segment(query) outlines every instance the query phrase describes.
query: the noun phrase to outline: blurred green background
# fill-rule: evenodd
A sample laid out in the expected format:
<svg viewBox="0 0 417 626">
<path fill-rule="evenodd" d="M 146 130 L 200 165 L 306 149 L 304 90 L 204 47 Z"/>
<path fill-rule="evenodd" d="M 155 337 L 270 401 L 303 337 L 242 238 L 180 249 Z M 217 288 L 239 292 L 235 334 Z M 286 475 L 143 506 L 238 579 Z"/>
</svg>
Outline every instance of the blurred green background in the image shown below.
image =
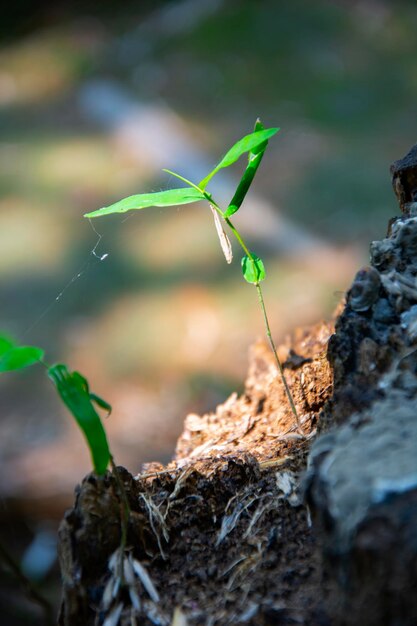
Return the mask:
<svg viewBox="0 0 417 626">
<path fill-rule="evenodd" d="M 115 411 L 106 423 L 117 460 L 136 473 L 143 462 L 170 459 L 186 413 L 208 411 L 243 386 L 250 345 L 263 334 L 255 293 L 241 278 L 238 249 L 233 265 L 227 266 L 219 249 L 210 211 L 203 205 L 148 210 L 88 222 L 81 215 L 130 194 L 166 188 L 174 182 L 160 170 L 166 166 L 199 181 L 233 142 L 251 130 L 258 115 L 267 126 L 281 126 L 281 133 L 272 140 L 247 201 L 235 220 L 256 252 L 265 258 L 268 274 L 265 290 L 275 336 L 279 342 L 296 326 L 330 316 L 359 266 L 367 262 L 368 241 L 385 236 L 387 220 L 397 212 L 388 170 L 390 162 L 403 156 L 417 138 L 417 6 L 415 1 L 201 0 L 114 3 L 73 2 L 37 3 L 26 1 L 9 6 L 0 23 L 0 328 L 25 343 L 44 346 L 50 362 L 63 361 L 89 378 L 92 389 L 112 403 Z M 3 501 L 1 531 L 9 539 L 12 524 L 16 551 L 23 556 L 32 542 L 45 532 L 52 546 L 56 523 L 72 500 L 73 488 L 91 466 L 81 437 L 40 369 L 4 376 L 0 382 L 0 495 Z M 238 165 L 215 178 L 211 190 L 227 203 L 242 167 Z M 10 623 L 26 623 L 24 604 L 11 610 Z M 37 576 L 53 586 L 53 576 L 46 566 Z"/>
</svg>

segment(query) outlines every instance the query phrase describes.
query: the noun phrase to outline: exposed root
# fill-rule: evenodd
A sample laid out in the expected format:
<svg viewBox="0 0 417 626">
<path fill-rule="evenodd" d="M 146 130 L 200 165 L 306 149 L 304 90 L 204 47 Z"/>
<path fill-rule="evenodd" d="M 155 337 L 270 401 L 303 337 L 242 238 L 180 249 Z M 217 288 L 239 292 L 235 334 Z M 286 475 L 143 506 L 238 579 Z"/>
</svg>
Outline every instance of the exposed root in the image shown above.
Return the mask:
<svg viewBox="0 0 417 626">
<path fill-rule="evenodd" d="M 162 544 L 162 536 L 167 544 L 169 541 L 169 532 L 164 517 L 157 506 L 156 506 L 151 497 L 144 493 L 140 493 L 140 498 L 144 501 L 148 514 L 151 528 L 156 538 L 161 556 L 165 561 L 168 558 Z"/>
</svg>

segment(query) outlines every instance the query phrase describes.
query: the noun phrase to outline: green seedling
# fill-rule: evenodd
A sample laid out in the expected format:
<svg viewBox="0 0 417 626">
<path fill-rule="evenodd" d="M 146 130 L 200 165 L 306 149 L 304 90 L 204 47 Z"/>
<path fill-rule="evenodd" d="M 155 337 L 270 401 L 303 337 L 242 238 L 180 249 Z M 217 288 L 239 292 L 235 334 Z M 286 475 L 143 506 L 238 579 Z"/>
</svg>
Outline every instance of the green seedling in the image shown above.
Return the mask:
<svg viewBox="0 0 417 626">
<path fill-rule="evenodd" d="M 38 347 L 30 346 L 20 346 L 7 336 L 0 336 L 0 373 L 15 370 L 20 370 L 40 362 L 46 368 L 48 376 L 53 383 L 60 398 L 73 416 L 84 435 L 91 453 L 94 470 L 99 475 L 104 474 L 112 458 L 103 425 L 94 405 L 99 407 L 110 414 L 112 408 L 105 400 L 90 392 L 87 380 L 79 372 L 70 372 L 66 365 L 60 364 L 49 366 L 44 363 L 44 351 Z"/>
<path fill-rule="evenodd" d="M 124 580 L 123 561 L 127 539 L 127 530 L 130 511 L 130 507 L 125 489 L 117 467 L 110 451 L 105 431 L 101 420 L 96 410 L 96 406 L 110 414 L 112 408 L 105 400 L 90 392 L 88 381 L 78 372 L 70 372 L 65 364 L 59 364 L 48 366 L 44 361 L 44 351 L 38 347 L 30 346 L 19 346 L 9 337 L 0 335 L 0 372 L 5 372 L 22 369 L 40 363 L 46 368 L 48 376 L 53 383 L 60 398 L 73 416 L 84 435 L 91 453 L 94 470 L 98 475 L 104 475 L 110 463 L 116 481 L 121 503 L 121 533 L 119 567 L 120 582 Z M 52 608 L 49 602 L 37 590 L 32 583 L 23 573 L 19 565 L 12 557 L 4 546 L 0 544 L 0 559 L 6 562 L 15 574 L 29 597 L 43 608 L 47 623 L 52 625 Z"/>
<path fill-rule="evenodd" d="M 127 539 L 127 530 L 130 508 L 126 492 L 117 467 L 110 450 L 104 427 L 95 407 L 96 406 L 110 414 L 112 410 L 112 406 L 103 399 L 90 391 L 88 382 L 78 371 L 70 372 L 65 364 L 58 364 L 48 367 L 47 372 L 55 387 L 62 401 L 73 416 L 84 435 L 91 454 L 94 470 L 99 475 L 104 475 L 110 463 L 116 481 L 121 501 L 121 536 L 119 569 L 121 581 L 123 578 L 123 557 Z"/>
<path fill-rule="evenodd" d="M 155 206 L 161 207 L 182 205 L 203 200 L 207 201 L 212 211 L 221 247 L 227 262 L 232 263 L 232 246 L 223 226 L 225 222 L 244 253 L 241 263 L 244 279 L 255 286 L 263 317 L 266 333 L 296 424 L 297 430 L 302 434 L 301 426 L 293 398 L 290 390 L 272 337 L 261 285 L 266 276 L 263 260 L 249 249 L 240 233 L 230 219 L 240 208 L 253 181 L 270 139 L 278 132 L 280 128 L 273 128 L 265 129 L 259 119 L 255 124 L 254 132 L 240 139 L 226 154 L 209 174 L 197 184 L 170 170 L 164 170 L 188 186 L 159 192 L 134 195 L 123 199 L 111 205 L 86 214 L 85 217 L 92 218 Z M 206 190 L 207 186 L 219 171 L 235 163 L 243 154 L 248 154 L 248 162 L 242 177 L 230 202 L 224 212 L 211 194 Z"/>
<path fill-rule="evenodd" d="M 111 455 L 103 424 L 93 404 L 105 409 L 109 414 L 112 408 L 103 400 L 94 394 L 90 393 L 87 380 L 77 372 L 69 372 L 66 366 L 62 364 L 57 364 L 48 368 L 48 375 L 54 384 L 61 399 L 73 416 L 84 435 L 89 446 L 95 471 L 99 475 L 104 474 L 110 461 Z"/>
</svg>

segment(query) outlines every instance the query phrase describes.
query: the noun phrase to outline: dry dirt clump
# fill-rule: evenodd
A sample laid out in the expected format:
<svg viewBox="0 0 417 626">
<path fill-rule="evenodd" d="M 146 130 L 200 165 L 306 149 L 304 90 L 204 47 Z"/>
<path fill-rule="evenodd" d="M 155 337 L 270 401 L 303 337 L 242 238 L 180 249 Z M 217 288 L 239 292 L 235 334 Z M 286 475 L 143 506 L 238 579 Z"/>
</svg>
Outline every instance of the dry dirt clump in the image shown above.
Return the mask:
<svg viewBox="0 0 417 626">
<path fill-rule="evenodd" d="M 252 348 L 248 376 L 242 396 L 233 395 L 223 404 L 218 406 L 215 412 L 203 416 L 193 415 L 186 416 L 183 432 L 178 441 L 176 451 L 176 463 L 180 465 L 194 459 L 238 452 L 250 452 L 259 462 L 281 457 L 290 442 L 303 439 L 298 433 L 283 388 L 277 376 L 276 367 L 271 353 L 264 343 L 259 343 Z M 332 392 L 332 377 L 326 354 L 328 341 L 333 331 L 333 323 L 323 323 L 312 328 L 297 330 L 288 347 L 282 346 L 280 350 L 288 383 L 292 391 L 299 418 L 307 438 L 314 437 L 320 412 Z"/>
</svg>

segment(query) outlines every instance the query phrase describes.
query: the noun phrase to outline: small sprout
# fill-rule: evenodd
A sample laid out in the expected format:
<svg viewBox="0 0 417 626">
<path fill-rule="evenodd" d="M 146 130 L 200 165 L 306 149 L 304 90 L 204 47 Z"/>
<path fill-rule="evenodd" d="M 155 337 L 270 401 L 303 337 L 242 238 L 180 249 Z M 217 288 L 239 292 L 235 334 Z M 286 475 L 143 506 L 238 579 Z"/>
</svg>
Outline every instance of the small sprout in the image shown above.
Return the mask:
<svg viewBox="0 0 417 626">
<path fill-rule="evenodd" d="M 298 430 L 302 434 L 301 427 L 296 408 L 272 337 L 260 282 L 264 280 L 266 274 L 264 264 L 260 258 L 249 251 L 241 235 L 229 218 L 239 210 L 253 181 L 268 144 L 268 140 L 278 132 L 280 128 L 273 128 L 265 129 L 258 118 L 253 132 L 237 141 L 216 166 L 198 185 L 177 173 L 167 169 L 163 170 L 185 183 L 187 187 L 155 193 L 141 194 L 124 199 L 112 205 L 86 214 L 85 217 L 92 218 L 133 209 L 140 209 L 152 206 L 174 206 L 204 200 L 208 202 L 214 218 L 217 233 L 223 253 L 228 264 L 232 262 L 232 247 L 221 222 L 222 217 L 246 255 L 242 258 L 242 269 L 245 280 L 256 287 L 268 339 Z M 248 152 L 248 163 L 244 173 L 225 212 L 215 201 L 212 194 L 206 191 L 206 187 L 213 177 L 222 169 L 234 164 L 240 157 Z"/>
<path fill-rule="evenodd" d="M 101 406 L 105 405 L 105 409 L 109 410 L 110 406 L 101 399 L 94 395 L 89 393 L 88 381 L 78 372 L 69 372 L 66 366 L 62 364 L 55 364 L 48 369 L 48 374 L 55 386 L 62 400 L 76 420 L 86 439 L 91 453 L 94 468 L 97 474 L 104 474 L 109 464 L 111 457 L 106 435 L 101 420 L 94 407 L 93 402 Z"/>
<path fill-rule="evenodd" d="M 78 423 L 85 436 L 92 455 L 94 469 L 99 474 L 104 474 L 111 459 L 110 452 L 105 432 L 99 416 L 94 408 L 93 403 L 110 414 L 112 409 L 109 403 L 95 394 L 90 393 L 88 381 L 78 372 L 69 372 L 65 364 L 57 364 L 47 368 L 48 376 L 53 382 L 60 397 Z M 33 346 L 19 346 L 11 339 L 4 335 L 0 335 L 0 372 L 18 370 L 37 363 L 43 363 L 44 351 L 40 348 Z"/>
<path fill-rule="evenodd" d="M 135 581 L 135 571 L 130 561 L 123 561 L 123 556 L 126 546 L 128 521 L 130 513 L 130 508 L 126 492 L 108 445 L 106 434 L 99 416 L 95 409 L 94 404 L 111 414 L 112 406 L 97 395 L 90 392 L 88 381 L 77 371 L 70 373 L 66 365 L 58 364 L 48 367 L 43 362 L 44 350 L 33 346 L 17 346 L 14 341 L 4 335 L 0 335 L 0 372 L 21 369 L 30 365 L 40 362 L 47 368 L 48 375 L 54 384 L 61 399 L 74 417 L 85 436 L 91 454 L 95 472 L 100 476 L 105 473 L 110 462 L 112 468 L 120 498 L 121 512 L 121 531 L 119 568 L 120 576 L 111 580 L 106 587 L 103 597 L 103 606 L 110 611 L 102 626 L 117 626 L 123 609 L 122 602 L 110 609 L 113 600 L 117 599 L 119 588 L 123 581 L 130 585 L 129 590 L 132 603 L 136 608 L 140 605 L 139 599 L 131 583 Z M 24 584 L 32 598 L 43 606 L 49 615 L 50 605 L 27 585 L 27 581 L 24 577 Z"/>
</svg>

